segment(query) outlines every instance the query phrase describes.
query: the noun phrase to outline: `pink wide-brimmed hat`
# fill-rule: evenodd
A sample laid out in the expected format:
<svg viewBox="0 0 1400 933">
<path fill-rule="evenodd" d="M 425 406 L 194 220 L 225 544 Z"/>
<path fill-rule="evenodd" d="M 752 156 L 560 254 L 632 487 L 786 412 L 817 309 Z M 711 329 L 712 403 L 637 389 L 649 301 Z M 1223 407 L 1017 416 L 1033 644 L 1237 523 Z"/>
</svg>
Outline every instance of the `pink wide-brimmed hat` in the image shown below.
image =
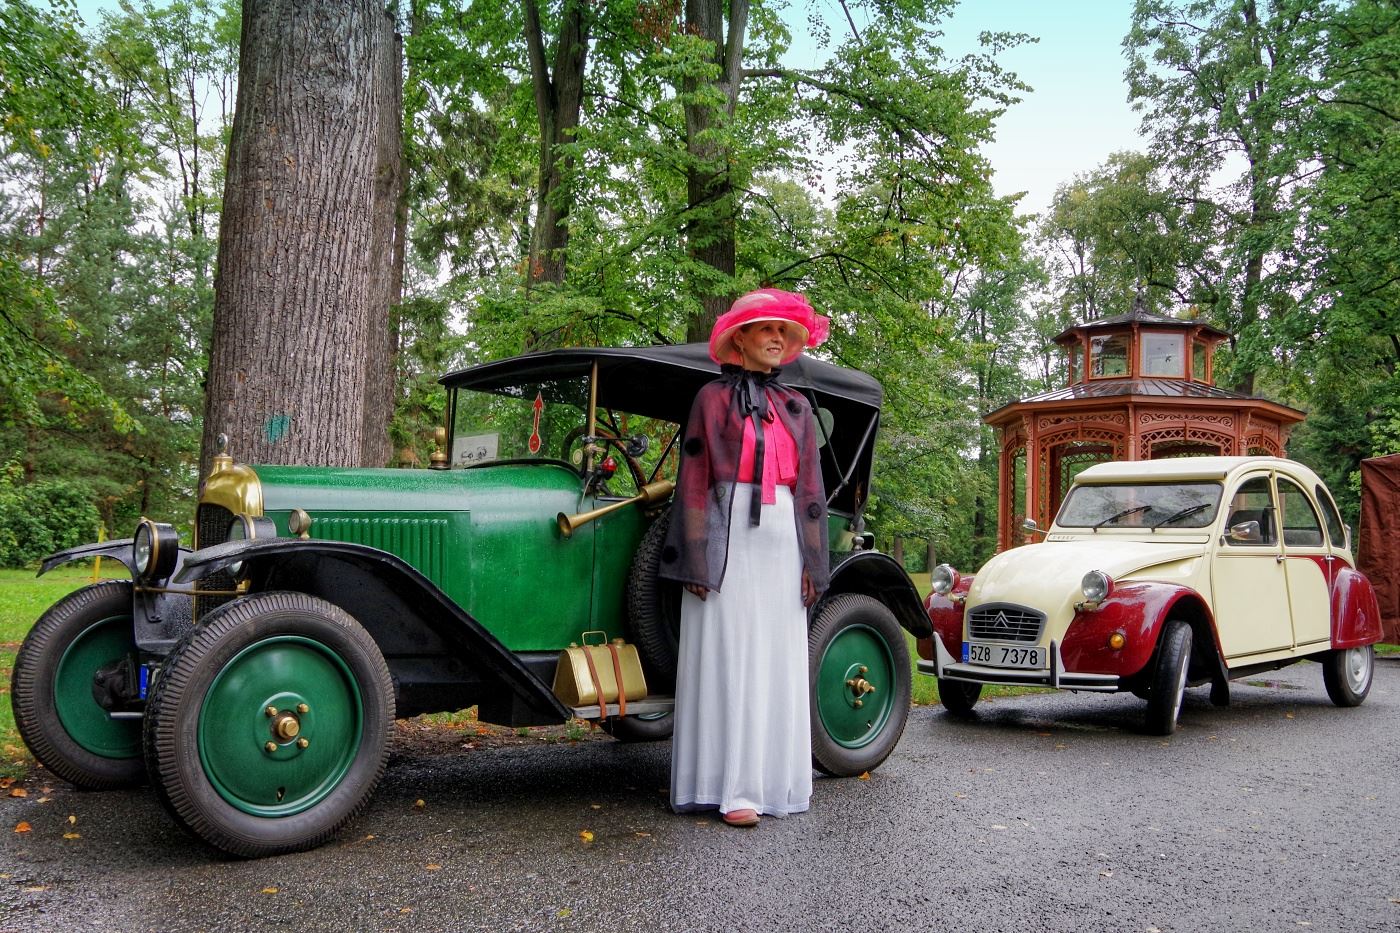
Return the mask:
<svg viewBox="0 0 1400 933">
<path fill-rule="evenodd" d="M 709 341 L 710 356 L 717 363 L 742 365 L 742 357 L 733 341 L 734 333 L 745 325 L 761 321 L 785 321 L 797 326 L 788 331 L 786 348 L 780 364 L 785 365 L 795 359 L 806 348 L 813 348 L 825 342 L 829 333 L 829 319 L 813 310 L 806 297 L 800 294 L 779 289 L 767 288 L 750 292 L 737 299 L 726 313 L 720 316 L 713 327 Z"/>
</svg>

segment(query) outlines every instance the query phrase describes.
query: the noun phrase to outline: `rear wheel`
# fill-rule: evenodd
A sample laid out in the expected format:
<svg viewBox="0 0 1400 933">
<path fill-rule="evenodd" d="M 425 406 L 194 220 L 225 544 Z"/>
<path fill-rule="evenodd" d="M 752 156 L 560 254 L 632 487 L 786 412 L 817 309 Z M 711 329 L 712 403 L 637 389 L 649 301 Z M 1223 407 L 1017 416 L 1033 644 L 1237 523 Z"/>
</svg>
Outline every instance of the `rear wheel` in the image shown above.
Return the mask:
<svg viewBox="0 0 1400 933">
<path fill-rule="evenodd" d="M 663 740 L 671 737 L 674 726 L 674 717 L 671 711 L 611 718 L 601 724 L 601 728 L 613 737 L 623 742 L 642 742 Z"/>
<path fill-rule="evenodd" d="M 394 711 L 392 686 L 387 668 L 373 638 L 348 614 L 328 602 L 299 593 L 261 593 L 227 604 L 209 615 L 169 656 L 150 701 L 144 734 L 145 754 L 159 797 L 178 822 L 211 845 L 238 856 L 257 857 L 313 848 L 329 839 L 362 809 L 384 772 Z"/>
<path fill-rule="evenodd" d="M 809 634 L 809 671 L 813 765 L 827 775 L 851 776 L 874 770 L 891 752 L 901 736 L 909 711 L 912 676 L 907 643 L 902 629 L 886 605 L 864 594 L 841 594 L 819 604 Z"/>
<path fill-rule="evenodd" d="M 652 523 L 644 535 L 635 555 L 629 572 L 626 596 L 630 633 L 637 647 L 649 688 L 651 693 L 668 693 L 673 692 L 679 654 L 680 602 L 681 587 L 679 583 L 659 577 L 661 556 L 670 522 L 669 510 Z"/>
<path fill-rule="evenodd" d="M 1173 618 L 1165 623 L 1161 640 L 1157 665 L 1152 678 L 1145 719 L 1146 732 L 1156 735 L 1170 735 L 1175 732 L 1184 696 L 1192 644 L 1192 634 L 1189 624 Z"/>
<path fill-rule="evenodd" d="M 947 711 L 956 716 L 969 716 L 979 699 L 983 688 L 983 684 L 939 678 L 936 682 L 940 701 Z"/>
<path fill-rule="evenodd" d="M 57 776 L 83 789 L 110 789 L 143 784 L 146 775 L 141 753 L 141 722 L 139 718 L 113 719 L 110 714 L 111 698 L 94 680 L 101 671 L 120 679 L 136 672 L 132 614 L 132 585 L 126 581 L 105 581 L 73 592 L 49 608 L 34 625 L 17 653 L 12 681 L 12 708 L 19 733 L 38 761 Z"/>
<path fill-rule="evenodd" d="M 1357 707 L 1365 700 L 1371 686 L 1374 669 L 1374 647 L 1369 645 L 1331 651 L 1322 658 L 1324 684 L 1329 697 L 1335 705 L 1342 707 Z"/>
</svg>

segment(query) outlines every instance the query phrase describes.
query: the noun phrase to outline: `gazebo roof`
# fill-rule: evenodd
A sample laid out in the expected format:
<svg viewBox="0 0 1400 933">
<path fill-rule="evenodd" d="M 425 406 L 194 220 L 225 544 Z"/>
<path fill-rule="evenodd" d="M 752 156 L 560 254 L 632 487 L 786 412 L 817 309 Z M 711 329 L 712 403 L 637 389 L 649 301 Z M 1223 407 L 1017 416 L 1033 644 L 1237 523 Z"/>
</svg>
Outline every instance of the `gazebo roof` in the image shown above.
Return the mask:
<svg viewBox="0 0 1400 933">
<path fill-rule="evenodd" d="M 1187 329 L 1197 329 L 1219 339 L 1227 339 L 1230 334 L 1198 319 L 1183 319 L 1147 310 L 1140 296 L 1134 302 L 1133 308 L 1125 314 L 1082 322 L 1071 326 L 1054 338 L 1056 343 L 1085 331 L 1115 328 L 1136 323 L 1157 326 L 1171 326 Z"/>
<path fill-rule="evenodd" d="M 1167 399 L 1186 399 L 1241 404 L 1269 410 L 1283 422 L 1303 421 L 1305 412 L 1266 399 L 1242 394 L 1207 384 L 1176 379 L 1150 378 L 1106 378 L 1077 383 L 1009 403 L 984 416 L 984 423 L 996 424 L 1013 411 L 1048 404 L 1080 400 L 1125 399 L 1133 397 L 1149 401 Z"/>
</svg>

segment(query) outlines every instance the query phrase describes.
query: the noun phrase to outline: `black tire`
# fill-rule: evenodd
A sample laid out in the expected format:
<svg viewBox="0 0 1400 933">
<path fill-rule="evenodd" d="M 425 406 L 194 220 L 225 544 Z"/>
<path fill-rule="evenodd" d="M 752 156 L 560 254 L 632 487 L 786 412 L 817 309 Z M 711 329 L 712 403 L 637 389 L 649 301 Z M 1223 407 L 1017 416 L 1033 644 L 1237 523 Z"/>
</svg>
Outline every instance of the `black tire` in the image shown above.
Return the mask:
<svg viewBox="0 0 1400 933">
<path fill-rule="evenodd" d="M 93 674 L 136 654 L 132 624 L 132 585 L 125 581 L 104 581 L 75 591 L 54 604 L 37 621 L 24 640 L 16 657 L 11 685 L 11 702 L 17 729 L 36 759 L 49 771 L 80 789 L 102 790 L 140 785 L 147 779 L 141 753 L 141 723 L 139 719 L 113 720 L 93 695 Z"/>
<path fill-rule="evenodd" d="M 330 839 L 364 807 L 386 768 L 395 700 L 388 669 L 374 640 L 349 614 L 328 602 L 301 593 L 273 592 L 252 595 L 220 606 L 187 635 L 167 659 L 150 699 L 145 722 L 144 745 L 148 769 L 160 800 L 181 826 L 214 847 L 240 857 L 259 857 L 310 849 Z"/>
<path fill-rule="evenodd" d="M 681 584 L 659 577 L 661 555 L 670 521 L 670 514 L 668 510 L 648 528 L 639 545 L 629 572 L 626 599 L 629 633 L 638 650 L 650 693 L 668 694 L 673 692 L 678 661 L 679 641 Z"/>
<path fill-rule="evenodd" d="M 947 711 L 954 716 L 967 717 L 971 715 L 983 689 L 983 684 L 939 678 L 936 682 L 940 701 Z"/>
<path fill-rule="evenodd" d="M 1192 643 L 1192 631 L 1187 623 L 1177 619 L 1169 619 L 1164 626 L 1158 650 L 1158 660 L 1152 677 L 1145 718 L 1145 731 L 1154 735 L 1170 735 L 1175 732 L 1186 686 Z"/>
<path fill-rule="evenodd" d="M 1329 697 L 1336 706 L 1343 707 L 1357 707 L 1364 701 L 1371 687 L 1374 670 L 1374 647 L 1369 645 L 1347 649 L 1329 651 L 1321 660 L 1323 668 L 1324 684 Z"/>
<path fill-rule="evenodd" d="M 647 714 L 642 716 L 632 715 L 610 718 L 601 724 L 601 728 L 617 740 L 628 743 L 658 741 L 670 738 L 674 727 L 674 714 L 668 711 L 663 713 Z"/>
<path fill-rule="evenodd" d="M 814 768 L 830 776 L 853 776 L 874 770 L 887 758 L 899 740 L 908 717 L 912 676 L 906 636 L 890 610 L 882 602 L 863 594 L 841 594 L 825 600 L 817 607 L 809 633 L 809 681 L 811 692 L 811 729 Z M 864 686 L 873 686 L 874 690 L 864 693 Z"/>
</svg>

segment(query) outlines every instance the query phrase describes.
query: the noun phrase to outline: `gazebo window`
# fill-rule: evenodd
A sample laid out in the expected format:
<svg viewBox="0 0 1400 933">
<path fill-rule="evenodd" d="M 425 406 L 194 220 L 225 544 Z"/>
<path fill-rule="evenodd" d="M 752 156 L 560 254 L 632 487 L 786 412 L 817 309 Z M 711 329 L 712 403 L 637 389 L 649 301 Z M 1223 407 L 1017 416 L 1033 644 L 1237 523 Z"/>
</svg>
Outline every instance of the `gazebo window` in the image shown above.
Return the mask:
<svg viewBox="0 0 1400 933">
<path fill-rule="evenodd" d="M 1192 380 L 1203 382 L 1208 382 L 1207 362 L 1208 354 L 1208 345 L 1206 341 L 1198 339 L 1193 341 Z"/>
<path fill-rule="evenodd" d="M 1128 361 L 1129 357 L 1128 336 L 1124 334 L 1091 337 L 1091 376 L 1096 378 L 1101 377 L 1119 377 L 1128 375 Z"/>
<path fill-rule="evenodd" d="M 1068 384 L 1073 384 L 1079 382 L 1081 378 L 1081 369 L 1082 345 L 1077 342 L 1068 346 L 1067 351 Z"/>
<path fill-rule="evenodd" d="M 1144 332 L 1141 336 L 1141 364 L 1140 371 L 1143 376 L 1163 376 L 1185 378 L 1184 343 L 1184 334 Z"/>
</svg>

